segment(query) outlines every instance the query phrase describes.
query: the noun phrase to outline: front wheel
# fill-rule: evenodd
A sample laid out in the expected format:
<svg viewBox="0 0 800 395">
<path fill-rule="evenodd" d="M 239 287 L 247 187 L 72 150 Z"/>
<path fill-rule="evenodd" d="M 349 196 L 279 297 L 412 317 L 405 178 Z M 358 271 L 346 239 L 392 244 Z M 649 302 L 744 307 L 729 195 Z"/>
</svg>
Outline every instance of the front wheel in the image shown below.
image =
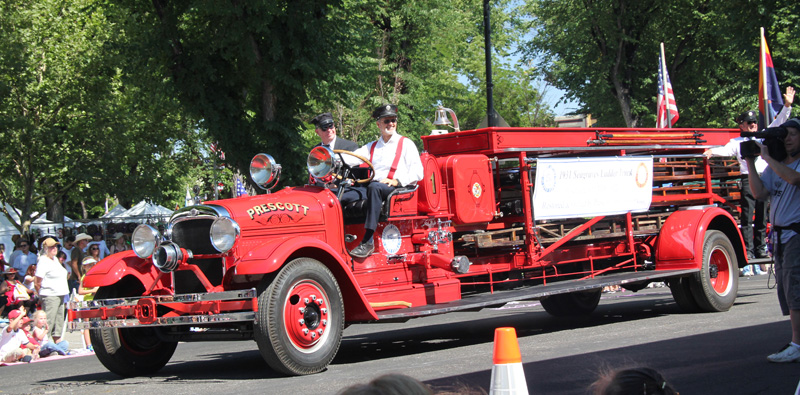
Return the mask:
<svg viewBox="0 0 800 395">
<path fill-rule="evenodd" d="M 90 329 L 90 337 L 95 354 L 100 362 L 110 371 L 124 377 L 150 375 L 157 372 L 167 364 L 176 350 L 177 342 L 161 341 L 156 332 L 159 328 L 141 327 L 124 329 L 116 328 Z M 95 299 L 102 299 L 118 297 L 115 292 L 107 287 L 101 287 L 97 293 Z"/>
<path fill-rule="evenodd" d="M 700 272 L 691 277 L 690 285 L 691 291 L 700 309 L 707 312 L 719 312 L 729 310 L 736 298 L 738 289 L 738 262 L 733 245 L 723 232 L 715 230 L 709 230 L 705 235 L 703 247 L 702 264 Z"/>
<path fill-rule="evenodd" d="M 599 303 L 601 296 L 602 290 L 597 290 L 553 295 L 541 300 L 542 307 L 550 314 L 557 317 L 564 316 L 575 316 L 591 314 L 595 310 Z"/>
<path fill-rule="evenodd" d="M 290 375 L 304 375 L 322 372 L 334 358 L 340 345 L 344 326 L 344 311 L 343 302 L 339 286 L 330 270 L 318 261 L 308 258 L 298 258 L 285 265 L 274 278 L 270 277 L 265 278 L 259 288 L 257 320 L 255 327 L 255 338 L 262 356 L 273 370 Z"/>
</svg>

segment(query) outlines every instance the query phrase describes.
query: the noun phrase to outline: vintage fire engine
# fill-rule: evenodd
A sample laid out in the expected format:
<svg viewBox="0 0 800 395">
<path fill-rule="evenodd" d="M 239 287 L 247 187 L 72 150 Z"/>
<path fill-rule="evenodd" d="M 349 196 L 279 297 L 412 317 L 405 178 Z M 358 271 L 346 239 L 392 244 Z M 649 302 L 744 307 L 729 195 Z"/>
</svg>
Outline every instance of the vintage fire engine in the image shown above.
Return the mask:
<svg viewBox="0 0 800 395">
<path fill-rule="evenodd" d="M 336 181 L 351 182 L 357 173 L 340 159 L 349 153 L 314 147 L 307 162 L 314 182 L 256 196 L 208 202 L 176 211 L 163 231 L 141 224 L 132 234 L 133 250 L 106 257 L 85 276 L 85 286 L 100 287 L 93 301 L 69 304 L 69 330 L 89 329 L 97 357 L 110 371 L 125 376 L 150 374 L 164 367 L 181 341 L 254 340 L 271 369 L 294 376 L 322 372 L 335 356 L 348 324 L 405 319 L 462 310 L 499 306 L 512 301 L 539 299 L 545 310 L 555 316 L 590 314 L 597 306 L 604 286 L 617 284 L 635 292 L 653 281 L 667 281 L 677 304 L 688 312 L 728 311 L 737 296 L 738 268 L 747 263 L 735 213 L 739 194 L 735 161 L 710 161 L 702 152 L 739 135 L 735 129 L 572 129 L 493 127 L 460 132 L 451 110 L 456 132 L 424 136 L 422 159 L 425 177 L 417 185 L 399 189 L 385 202 L 372 256 L 358 260 L 347 255 L 364 233 L 361 201 L 344 208 L 330 189 L 316 184 Z M 278 182 L 281 167 L 268 155 L 259 154 L 250 165 L 254 181 L 268 190 Z"/>
</svg>

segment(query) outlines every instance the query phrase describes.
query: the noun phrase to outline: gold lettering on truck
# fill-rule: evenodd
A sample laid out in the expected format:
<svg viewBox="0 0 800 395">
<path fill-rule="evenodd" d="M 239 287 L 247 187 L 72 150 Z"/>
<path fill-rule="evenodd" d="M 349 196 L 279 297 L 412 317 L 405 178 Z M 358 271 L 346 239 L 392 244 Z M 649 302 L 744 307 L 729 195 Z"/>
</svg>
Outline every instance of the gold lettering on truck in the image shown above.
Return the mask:
<svg viewBox="0 0 800 395">
<path fill-rule="evenodd" d="M 254 206 L 246 211 L 252 221 L 256 216 L 258 216 L 272 212 L 281 211 L 293 211 L 307 215 L 309 207 L 295 203 L 290 203 L 270 203 L 258 205 Z"/>
</svg>

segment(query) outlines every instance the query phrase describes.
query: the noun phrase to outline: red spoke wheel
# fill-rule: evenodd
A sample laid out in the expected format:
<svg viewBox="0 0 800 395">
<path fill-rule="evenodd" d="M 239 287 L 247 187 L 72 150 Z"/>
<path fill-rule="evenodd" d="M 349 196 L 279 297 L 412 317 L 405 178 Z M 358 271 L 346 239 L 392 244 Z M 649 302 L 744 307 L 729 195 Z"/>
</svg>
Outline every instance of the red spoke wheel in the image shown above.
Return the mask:
<svg viewBox="0 0 800 395">
<path fill-rule="evenodd" d="M 286 265 L 273 277 L 265 278 L 259 287 L 258 308 L 255 330 L 255 338 L 263 357 L 271 368 L 282 373 L 292 375 L 301 375 L 317 373 L 325 369 L 335 356 L 340 344 L 344 325 L 344 313 L 342 297 L 339 286 L 330 270 L 318 261 L 308 258 L 297 258 Z"/>
<path fill-rule="evenodd" d="M 728 311 L 734 302 L 738 291 L 738 260 L 733 245 L 723 232 L 715 230 L 710 230 L 706 233 L 703 247 L 702 264 L 700 272 L 690 277 L 689 285 L 696 302 L 702 311 L 711 312 Z"/>
</svg>

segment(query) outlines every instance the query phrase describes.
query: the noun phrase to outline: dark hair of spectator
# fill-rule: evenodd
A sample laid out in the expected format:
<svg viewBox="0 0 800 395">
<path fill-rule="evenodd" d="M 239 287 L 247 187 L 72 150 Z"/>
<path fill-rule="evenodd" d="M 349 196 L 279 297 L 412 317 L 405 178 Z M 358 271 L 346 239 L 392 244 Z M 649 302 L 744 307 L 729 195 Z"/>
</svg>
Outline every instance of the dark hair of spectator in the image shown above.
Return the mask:
<svg viewBox="0 0 800 395">
<path fill-rule="evenodd" d="M 626 394 L 661 395 L 674 395 L 678 393 L 665 379 L 660 373 L 653 369 L 645 367 L 636 367 L 610 371 L 603 374 L 591 385 L 590 389 L 592 394 L 599 395 L 621 395 Z"/>
<path fill-rule="evenodd" d="M 66 261 L 67 257 L 67 256 L 65 252 L 61 250 L 59 250 L 56 255 L 56 258 L 59 259 L 63 257 Z"/>
<path fill-rule="evenodd" d="M 347 388 L 338 393 L 341 395 L 433 395 L 432 390 L 424 384 L 413 378 L 402 374 L 387 374 L 374 379 L 367 384 L 358 384 Z"/>
</svg>

